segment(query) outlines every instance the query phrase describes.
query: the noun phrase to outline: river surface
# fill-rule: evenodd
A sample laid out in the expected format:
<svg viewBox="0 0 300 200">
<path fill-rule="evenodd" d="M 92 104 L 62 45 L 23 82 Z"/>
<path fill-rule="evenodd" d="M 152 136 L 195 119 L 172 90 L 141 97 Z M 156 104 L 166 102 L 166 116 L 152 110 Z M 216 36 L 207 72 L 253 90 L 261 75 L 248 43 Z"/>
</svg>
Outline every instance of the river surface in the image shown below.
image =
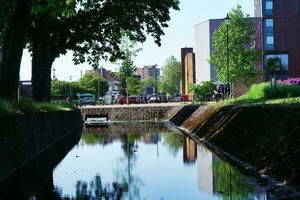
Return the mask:
<svg viewBox="0 0 300 200">
<path fill-rule="evenodd" d="M 135 124 L 114 124 L 107 128 L 84 128 L 81 134 L 68 136 L 38 159 L 33 161 L 17 172 L 1 184 L 0 195 L 4 199 L 123 199 L 134 200 L 138 199 L 145 200 L 205 200 L 213 199 L 248 200 L 257 199 L 261 200 L 268 199 L 267 194 L 263 187 L 259 187 L 253 179 L 245 176 L 239 171 L 215 155 L 209 150 L 170 126 L 159 124 Z M 56 153 L 59 148 L 66 146 L 64 152 Z"/>
</svg>

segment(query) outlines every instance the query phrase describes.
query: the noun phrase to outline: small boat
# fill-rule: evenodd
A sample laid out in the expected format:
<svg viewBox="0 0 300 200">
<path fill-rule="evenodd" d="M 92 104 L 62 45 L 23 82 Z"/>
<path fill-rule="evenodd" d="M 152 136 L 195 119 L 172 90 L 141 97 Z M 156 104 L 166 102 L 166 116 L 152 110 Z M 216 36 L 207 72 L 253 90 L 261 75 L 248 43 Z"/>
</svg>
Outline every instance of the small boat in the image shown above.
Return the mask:
<svg viewBox="0 0 300 200">
<path fill-rule="evenodd" d="M 85 125 L 88 126 L 109 126 L 111 124 L 111 120 L 109 120 L 107 115 L 86 115 L 85 118 Z"/>
</svg>

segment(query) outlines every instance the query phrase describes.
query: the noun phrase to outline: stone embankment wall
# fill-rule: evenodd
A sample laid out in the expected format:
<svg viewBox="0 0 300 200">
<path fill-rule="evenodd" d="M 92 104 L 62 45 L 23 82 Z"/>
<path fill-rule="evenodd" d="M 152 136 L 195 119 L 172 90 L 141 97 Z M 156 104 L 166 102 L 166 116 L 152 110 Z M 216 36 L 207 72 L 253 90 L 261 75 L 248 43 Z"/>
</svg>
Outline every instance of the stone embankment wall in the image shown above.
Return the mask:
<svg viewBox="0 0 300 200">
<path fill-rule="evenodd" d="M 7 176 L 15 171 L 29 161 L 33 159 L 46 149 L 69 133 L 82 125 L 82 120 L 80 112 L 77 109 L 76 111 L 45 113 L 41 113 L 26 115 L 2 116 L 0 118 L 0 158 L 1 162 L 0 169 L 0 181 L 2 180 Z"/>
<path fill-rule="evenodd" d="M 134 105 L 104 106 L 89 107 L 87 106 L 81 108 L 83 119 L 87 115 L 108 115 L 109 119 L 115 122 L 128 121 L 160 121 L 169 119 L 183 107 L 180 104 L 176 103 L 173 104 L 160 104 Z"/>
<path fill-rule="evenodd" d="M 222 107 L 214 106 L 208 106 L 200 107 L 192 113 L 190 113 L 191 117 L 181 122 L 179 126 L 184 131 L 188 133 L 192 136 L 212 146 L 217 148 L 226 154 L 237 160 L 250 165 L 258 172 L 262 174 L 272 175 L 278 178 L 278 180 L 293 183 L 300 186 L 300 105 L 252 105 L 250 106 L 226 106 Z"/>
</svg>

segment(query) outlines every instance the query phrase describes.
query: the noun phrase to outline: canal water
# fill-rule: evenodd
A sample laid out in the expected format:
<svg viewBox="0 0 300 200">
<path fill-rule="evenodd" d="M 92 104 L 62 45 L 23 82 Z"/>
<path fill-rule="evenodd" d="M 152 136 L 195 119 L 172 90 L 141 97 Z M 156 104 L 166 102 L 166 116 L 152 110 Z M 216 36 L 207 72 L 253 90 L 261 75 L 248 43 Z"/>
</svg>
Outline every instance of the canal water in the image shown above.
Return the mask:
<svg viewBox="0 0 300 200">
<path fill-rule="evenodd" d="M 219 158 L 203 146 L 170 126 L 162 124 L 137 123 L 135 124 L 115 124 L 105 128 L 84 128 L 81 134 L 70 135 L 61 141 L 39 157 L 22 168 L 2 183 L 0 189 L 0 199 L 117 199 L 134 200 L 138 199 L 145 200 L 205 200 L 213 199 L 248 200 L 257 199 L 261 200 L 268 199 L 264 188 L 258 186 L 253 179 L 247 177 L 230 165 Z"/>
</svg>

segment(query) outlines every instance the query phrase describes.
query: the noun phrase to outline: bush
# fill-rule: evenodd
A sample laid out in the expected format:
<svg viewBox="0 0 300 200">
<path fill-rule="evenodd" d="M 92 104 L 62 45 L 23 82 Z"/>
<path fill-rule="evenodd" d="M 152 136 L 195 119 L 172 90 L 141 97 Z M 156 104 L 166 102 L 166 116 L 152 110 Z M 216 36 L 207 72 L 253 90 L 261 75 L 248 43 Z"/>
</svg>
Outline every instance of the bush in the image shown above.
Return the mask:
<svg viewBox="0 0 300 200">
<path fill-rule="evenodd" d="M 245 95 L 240 98 L 243 99 L 249 99 L 256 100 L 263 99 L 261 100 L 272 99 L 281 98 L 296 97 L 300 97 L 300 86 L 298 85 L 285 85 L 281 84 L 276 86 L 277 87 L 272 87 L 270 83 L 263 83 L 259 84 L 254 84 L 250 89 Z"/>
<path fill-rule="evenodd" d="M 201 84 L 193 86 L 191 89 L 194 95 L 194 100 L 197 101 L 207 101 L 211 100 L 215 89 L 216 89 L 216 85 L 211 81 L 205 81 L 207 82 L 202 82 Z"/>
</svg>

